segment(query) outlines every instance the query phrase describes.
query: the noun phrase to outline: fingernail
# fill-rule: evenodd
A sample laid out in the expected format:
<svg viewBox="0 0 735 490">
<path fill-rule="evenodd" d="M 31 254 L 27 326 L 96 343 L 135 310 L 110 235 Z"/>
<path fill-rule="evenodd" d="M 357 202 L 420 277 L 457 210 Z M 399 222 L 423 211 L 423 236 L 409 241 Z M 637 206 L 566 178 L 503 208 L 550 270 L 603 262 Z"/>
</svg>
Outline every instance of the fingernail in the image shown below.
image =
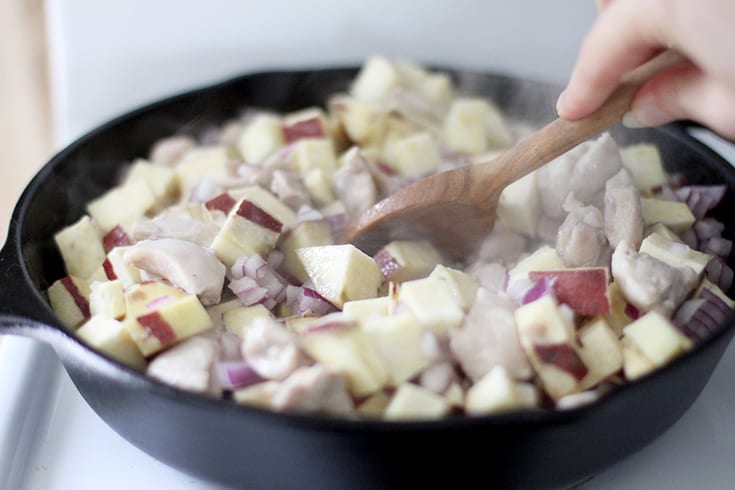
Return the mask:
<svg viewBox="0 0 735 490">
<path fill-rule="evenodd" d="M 560 107 L 564 104 L 563 100 L 565 96 L 566 92 L 566 90 L 565 90 L 560 93 L 555 105 L 555 109 L 558 115 Z"/>
<path fill-rule="evenodd" d="M 625 114 L 622 119 L 622 124 L 626 127 L 633 129 L 654 126 L 666 123 L 672 120 L 670 115 L 664 112 L 655 105 L 654 104 L 637 104 L 634 110 L 632 110 Z"/>
</svg>

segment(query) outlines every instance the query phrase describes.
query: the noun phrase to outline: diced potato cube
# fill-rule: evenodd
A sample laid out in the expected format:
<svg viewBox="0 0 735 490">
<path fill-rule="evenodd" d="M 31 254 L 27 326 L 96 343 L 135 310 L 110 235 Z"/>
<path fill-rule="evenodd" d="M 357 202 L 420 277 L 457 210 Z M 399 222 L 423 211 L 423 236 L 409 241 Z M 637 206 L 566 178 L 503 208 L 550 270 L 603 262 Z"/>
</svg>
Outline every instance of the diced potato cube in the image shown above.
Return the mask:
<svg viewBox="0 0 735 490">
<path fill-rule="evenodd" d="M 135 266 L 127 264 L 124 259 L 125 253 L 131 248 L 127 246 L 119 246 L 112 249 L 107 255 L 102 265 L 105 278 L 109 280 L 119 280 L 124 290 L 141 281 L 141 270 Z"/>
<path fill-rule="evenodd" d="M 400 282 L 426 277 L 437 265 L 442 263 L 442 257 L 435 247 L 428 241 L 395 240 L 389 243 L 380 250 L 374 257 L 382 272 L 384 279 Z"/>
<path fill-rule="evenodd" d="M 431 135 L 426 132 L 421 132 L 401 138 L 387 144 L 385 152 L 386 163 L 404 177 L 413 178 L 421 177 L 435 172 L 441 162 L 441 157 L 436 143 Z"/>
<path fill-rule="evenodd" d="M 196 296 L 188 295 L 183 297 L 170 300 L 144 314 L 134 317 L 129 315 L 124 322 L 125 327 L 143 355 L 148 357 L 175 343 L 211 328 L 214 324 L 205 309 Z"/>
<path fill-rule="evenodd" d="M 178 182 L 174 169 L 159 165 L 154 165 L 147 161 L 142 159 L 137 159 L 131 166 L 126 178 L 125 183 L 134 182 L 140 180 L 146 183 L 151 190 L 155 198 L 156 206 L 161 207 L 171 203 L 176 197 L 178 193 Z"/>
<path fill-rule="evenodd" d="M 111 317 L 95 315 L 90 318 L 76 333 L 83 341 L 92 347 L 98 349 L 113 358 L 121 362 L 136 368 L 143 369 L 146 365 L 145 359 L 121 322 Z"/>
<path fill-rule="evenodd" d="M 446 415 L 449 410 L 449 404 L 445 398 L 417 385 L 410 383 L 403 383 L 394 394 L 384 413 L 384 419 L 391 421 L 428 419 L 437 419 Z"/>
<path fill-rule="evenodd" d="M 545 391 L 555 401 L 571 393 L 578 391 L 580 381 L 587 375 L 588 371 L 577 350 L 574 334 L 574 326 L 561 314 L 555 301 L 551 296 L 546 296 L 520 307 L 515 312 L 515 318 L 521 344 L 528 358 L 538 375 Z"/>
<path fill-rule="evenodd" d="M 650 195 L 653 190 L 662 187 L 666 182 L 666 177 L 662 162 L 661 157 L 657 148 L 654 144 L 646 143 L 642 143 L 620 148 L 620 156 L 624 167 L 629 170 L 634 184 L 640 191 L 646 195 Z"/>
<path fill-rule="evenodd" d="M 66 276 L 54 282 L 47 290 L 49 301 L 53 311 L 62 323 L 69 328 L 76 328 L 91 316 L 89 301 L 89 297 L 90 291 L 88 283 L 84 280 L 73 276 Z"/>
<path fill-rule="evenodd" d="M 434 277 L 404 282 L 399 289 L 397 302 L 400 306 L 404 306 L 419 319 L 421 325 L 440 335 L 444 334 L 451 328 L 455 328 L 460 326 L 464 317 L 464 312 L 459 300 L 453 293 L 444 280 Z"/>
<path fill-rule="evenodd" d="M 231 267 L 240 256 L 256 253 L 266 258 L 279 238 L 282 227 L 282 223 L 264 210 L 246 199 L 242 199 L 231 211 L 222 227 L 212 243 L 211 247 L 217 256 L 227 267 Z"/>
<path fill-rule="evenodd" d="M 565 265 L 555 249 L 547 245 L 544 245 L 531 254 L 520 260 L 514 267 L 509 270 L 509 277 L 512 279 L 516 277 L 523 277 L 527 275 L 529 271 L 539 271 L 565 269 Z"/>
<path fill-rule="evenodd" d="M 285 144 L 281 120 L 278 116 L 271 114 L 259 114 L 246 126 L 238 140 L 237 146 L 240 153 L 246 162 L 253 164 L 258 164 Z"/>
<path fill-rule="evenodd" d="M 341 123 L 349 139 L 356 144 L 363 146 L 367 146 L 378 145 L 382 139 L 385 126 L 385 113 L 377 106 L 369 102 L 359 100 L 349 97 L 342 97 L 336 103 L 338 109 L 336 112 Z"/>
<path fill-rule="evenodd" d="M 342 312 L 347 315 L 357 320 L 362 323 L 374 317 L 385 317 L 392 313 L 392 299 L 388 296 L 381 296 L 381 297 L 349 301 L 343 304 Z"/>
<path fill-rule="evenodd" d="M 125 316 L 126 312 L 124 293 L 121 281 L 117 280 L 112 281 L 92 282 L 90 286 L 90 311 L 93 316 L 101 316 L 114 319 L 120 319 Z"/>
<path fill-rule="evenodd" d="M 642 241 L 639 252 L 647 254 L 655 258 L 676 268 L 687 267 L 692 268 L 698 275 L 702 274 L 707 265 L 713 257 L 711 255 L 694 250 L 678 240 L 674 241 L 658 233 L 651 233 Z"/>
<path fill-rule="evenodd" d="M 337 168 L 337 159 L 335 150 L 332 141 L 327 138 L 307 138 L 299 140 L 295 145 L 294 152 L 295 165 L 301 174 L 305 174 L 314 169 L 320 169 L 330 176 Z"/>
<path fill-rule="evenodd" d="M 497 212 L 500 221 L 511 230 L 532 238 L 536 237 L 539 219 L 541 215 L 541 200 L 536 185 L 537 172 L 533 172 L 510 184 L 502 192 L 498 204 Z"/>
<path fill-rule="evenodd" d="M 376 297 L 382 281 L 380 270 L 374 260 L 351 244 L 316 246 L 298 249 L 296 252 L 303 265 L 317 292 L 340 309 L 346 301 Z"/>
<path fill-rule="evenodd" d="M 401 85 L 401 79 L 399 74 L 390 61 L 383 57 L 375 55 L 369 58 L 363 65 L 360 71 L 353 82 L 351 89 L 351 93 L 355 98 L 370 101 L 379 101 L 387 95 L 395 88 Z"/>
<path fill-rule="evenodd" d="M 386 368 L 380 356 L 373 345 L 361 330 L 355 326 L 344 325 L 303 334 L 301 338 L 303 348 L 315 360 L 331 370 L 345 373 L 352 394 L 359 397 L 369 395 L 383 388 L 389 382 L 389 376 Z"/>
<path fill-rule="evenodd" d="M 687 203 L 662 199 L 641 197 L 641 211 L 646 227 L 657 223 L 661 223 L 677 233 L 683 233 L 691 227 L 695 220 L 694 216 L 686 204 Z"/>
<path fill-rule="evenodd" d="M 629 324 L 634 319 L 628 313 L 628 302 L 617 283 L 614 281 L 610 283 L 608 290 L 608 295 L 610 299 L 610 313 L 604 316 L 604 318 L 607 323 L 613 330 L 619 339 L 622 335 L 623 328 Z"/>
<path fill-rule="evenodd" d="M 105 253 L 100 235 L 91 219 L 85 215 L 72 225 L 66 227 L 54 235 L 54 239 L 64 262 L 67 273 L 80 278 L 90 278 L 105 259 Z"/>
<path fill-rule="evenodd" d="M 253 203 L 282 223 L 283 231 L 291 229 L 297 224 L 296 213 L 284 203 L 278 199 L 275 195 L 259 186 L 256 185 L 230 190 L 229 194 L 237 201 L 245 199 Z"/>
<path fill-rule="evenodd" d="M 470 387 L 466 394 L 465 409 L 469 415 L 481 415 L 501 413 L 530 407 L 527 399 L 519 390 L 519 383 L 513 379 L 502 365 L 497 365 L 478 381 Z"/>
<path fill-rule="evenodd" d="M 144 180 L 135 180 L 122 186 L 112 188 L 101 196 L 89 202 L 86 208 L 89 214 L 100 226 L 104 233 L 119 225 L 125 227 L 144 217 L 147 211 L 155 205 L 156 201 L 154 193 Z"/>
<path fill-rule="evenodd" d="M 166 284 L 158 282 L 143 282 L 145 283 L 136 284 L 129 288 L 125 289 L 125 301 L 126 315 L 129 317 L 136 317 L 151 312 L 166 302 L 186 296 L 186 293 L 182 290 Z"/>
<path fill-rule="evenodd" d="M 362 327 L 366 337 L 373 345 L 386 366 L 390 382 L 394 387 L 411 379 L 425 369 L 432 362 L 423 352 L 421 340 L 424 334 L 424 329 L 416 318 L 409 314 L 403 314 L 367 320 Z"/>
<path fill-rule="evenodd" d="M 312 107 L 290 113 L 284 116 L 282 121 L 283 129 L 283 136 L 286 143 L 293 142 L 303 138 L 319 138 L 328 137 L 330 133 L 329 128 L 329 124 L 323 110 L 318 107 Z"/>
<path fill-rule="evenodd" d="M 656 370 L 657 366 L 640 351 L 632 342 L 629 338 L 623 337 L 621 342 L 623 346 L 622 354 L 623 360 L 623 371 L 626 379 L 630 381 L 636 380 Z"/>
<path fill-rule="evenodd" d="M 464 311 L 469 311 L 475 299 L 479 285 L 478 280 L 464 272 L 439 264 L 434 269 L 428 277 L 438 279 L 444 282 L 458 302 Z"/>
<path fill-rule="evenodd" d="M 265 381 L 237 390 L 233 394 L 233 399 L 239 404 L 252 406 L 266 409 L 270 408 L 273 399 L 280 386 L 281 383 L 277 381 Z"/>
<path fill-rule="evenodd" d="M 244 339 L 247 328 L 251 326 L 256 318 L 263 318 L 274 319 L 274 314 L 264 306 L 260 304 L 247 307 L 243 306 L 231 309 L 223 313 L 223 319 L 226 330 L 235 333 Z"/>
<path fill-rule="evenodd" d="M 383 415 L 390 401 L 390 397 L 385 391 L 378 391 L 370 396 L 359 404 L 357 408 L 357 412 L 361 417 L 370 418 L 381 418 Z"/>
<path fill-rule="evenodd" d="M 686 350 L 692 348 L 692 342 L 671 323 L 666 317 L 655 311 L 650 311 L 624 328 L 623 333 L 638 350 L 657 367 L 661 367 Z"/>
<path fill-rule="evenodd" d="M 462 97 L 454 100 L 444 122 L 443 133 L 444 140 L 450 149 L 461 153 L 474 154 L 481 153 L 487 150 L 488 144 L 487 138 L 486 121 L 489 111 L 489 105 L 485 99 Z"/>
<path fill-rule="evenodd" d="M 308 279 L 308 275 L 300 259 L 296 253 L 298 249 L 309 247 L 331 245 L 334 243 L 331 229 L 328 222 L 324 220 L 322 221 L 304 221 L 298 224 L 282 238 L 279 248 L 284 254 L 284 258 L 283 269 L 290 274 L 302 282 L 304 282 Z"/>
<path fill-rule="evenodd" d="M 320 168 L 316 168 L 308 171 L 302 175 L 304 185 L 312 200 L 319 206 L 325 206 L 335 201 L 336 198 L 332 187 L 331 174 Z"/>
<path fill-rule="evenodd" d="M 223 146 L 210 146 L 206 147 L 196 147 L 186 152 L 182 159 L 174 169 L 178 183 L 181 198 L 187 201 L 192 191 L 204 178 L 218 180 L 228 176 L 228 163 L 230 156 L 228 149 Z"/>
<path fill-rule="evenodd" d="M 577 333 L 579 341 L 582 347 L 579 351 L 580 356 L 588 369 L 588 373 L 582 381 L 579 390 L 585 390 L 592 387 L 620 370 L 623 366 L 622 347 L 617 335 L 610 327 L 604 319 L 599 318 L 583 326 Z"/>
</svg>

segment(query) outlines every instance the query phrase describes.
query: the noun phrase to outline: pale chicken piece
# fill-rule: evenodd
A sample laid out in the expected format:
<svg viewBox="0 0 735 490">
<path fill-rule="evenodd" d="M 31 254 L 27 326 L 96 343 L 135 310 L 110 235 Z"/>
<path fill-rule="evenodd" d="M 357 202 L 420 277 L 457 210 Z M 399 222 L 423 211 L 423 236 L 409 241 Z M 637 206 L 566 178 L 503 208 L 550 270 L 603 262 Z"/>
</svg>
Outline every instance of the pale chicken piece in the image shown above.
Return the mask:
<svg viewBox="0 0 735 490">
<path fill-rule="evenodd" d="M 580 202 L 576 200 L 574 194 L 569 194 L 564 203 L 564 209 L 569 213 L 559 228 L 556 243 L 557 252 L 567 267 L 586 267 L 607 265 L 611 254 L 611 250 L 608 244 L 604 229 L 604 220 L 601 212 L 595 206 L 585 206 Z"/>
<path fill-rule="evenodd" d="M 604 207 L 605 232 L 610 246 L 614 249 L 622 241 L 626 241 L 638 250 L 643 237 L 644 223 L 641 211 L 640 192 L 635 186 L 629 172 L 623 168 L 614 176 L 608 180 L 605 186 Z"/>
<path fill-rule="evenodd" d="M 484 262 L 501 262 L 512 261 L 518 258 L 523 251 L 525 251 L 528 241 L 526 237 L 513 231 L 501 222 L 497 220 L 489 235 L 483 240 L 473 258 L 473 261 Z"/>
<path fill-rule="evenodd" d="M 570 190 L 569 183 L 577 161 L 589 148 L 591 142 L 585 142 L 560 156 L 538 169 L 537 184 L 541 198 L 542 210 L 542 215 L 558 220 L 562 220 L 566 214 L 563 209 L 563 204 Z"/>
<path fill-rule="evenodd" d="M 508 269 L 504 266 L 495 262 L 489 262 L 479 261 L 474 263 L 467 269 L 467 273 L 478 280 L 479 285 L 494 292 L 501 292 L 505 290 L 508 280 Z"/>
<path fill-rule="evenodd" d="M 622 166 L 616 142 L 606 132 L 596 140 L 586 142 L 573 149 L 539 169 L 537 180 L 537 185 L 541 195 L 542 209 L 543 214 L 551 218 L 562 219 L 565 215 L 563 204 L 568 194 L 573 193 L 577 199 L 586 205 L 592 204 L 599 208 L 603 207 L 603 197 L 605 185 L 608 179 L 616 174 Z"/>
<path fill-rule="evenodd" d="M 475 382 L 479 380 L 496 365 L 501 365 L 516 379 L 528 379 L 532 373 L 531 367 L 519 341 L 513 312 L 517 305 L 511 299 L 480 287 L 472 308 L 461 327 L 450 331 L 450 349 L 465 373 Z"/>
<path fill-rule="evenodd" d="M 283 380 L 306 362 L 297 338 L 281 324 L 272 319 L 259 317 L 254 320 L 251 326 L 247 328 L 242 346 L 242 352 L 245 359 L 259 375 L 266 379 L 277 380 Z"/>
<path fill-rule="evenodd" d="M 353 402 L 348 390 L 347 381 L 344 375 L 330 371 L 321 365 L 317 364 L 312 366 L 299 368 L 281 383 L 271 401 L 271 407 L 278 411 L 293 411 L 305 413 L 315 413 L 333 415 L 352 416 L 355 411 Z"/>
<path fill-rule="evenodd" d="M 176 165 L 187 151 L 196 145 L 194 139 L 188 136 L 172 136 L 158 141 L 153 147 L 149 156 L 149 160 L 156 165 L 171 166 Z"/>
<path fill-rule="evenodd" d="M 220 395 L 220 390 L 212 375 L 214 363 L 217 361 L 219 353 L 219 344 L 216 339 L 200 336 L 196 336 L 185 340 L 156 356 L 146 369 L 148 375 L 165 383 L 188 391 Z"/>
<path fill-rule="evenodd" d="M 542 213 L 537 224 L 536 236 L 541 242 L 551 246 L 555 246 L 559 229 L 563 221 L 563 218 L 552 218 L 547 216 Z"/>
<path fill-rule="evenodd" d="M 124 259 L 125 263 L 139 268 L 149 273 L 163 278 L 175 286 L 199 297 L 203 305 L 210 305 L 219 303 L 224 282 L 226 267 L 207 249 L 194 243 L 182 240 L 165 238 L 156 240 L 143 240 L 132 246 L 125 252 Z"/>
<path fill-rule="evenodd" d="M 298 209 L 305 205 L 311 205 L 311 198 L 300 176 L 294 172 L 283 170 L 274 170 L 270 184 L 270 189 L 280 200 L 293 209 Z"/>
<path fill-rule="evenodd" d="M 695 271 L 687 266 L 679 268 L 673 267 L 645 253 L 637 253 L 626 241 L 622 241 L 616 248 L 612 256 L 612 264 L 611 269 L 614 280 L 618 284 L 626 299 L 643 313 L 654 310 L 669 317 L 696 286 L 698 282 L 698 277 Z"/>
<path fill-rule="evenodd" d="M 377 202 L 377 190 L 366 160 L 361 154 L 359 147 L 353 147 L 343 155 L 341 167 L 336 170 L 332 176 L 332 186 L 337 196 L 344 204 L 349 216 L 355 217 L 360 215 Z"/>
<path fill-rule="evenodd" d="M 601 209 L 603 205 L 603 199 L 606 182 L 620 171 L 622 165 L 617 144 L 608 133 L 604 133 L 590 145 L 588 151 L 583 154 L 576 163 L 569 182 L 570 191 L 574 193 L 576 198 L 584 204 L 591 204 Z"/>
<path fill-rule="evenodd" d="M 201 221 L 179 216 L 173 213 L 165 212 L 153 218 L 136 222 L 133 226 L 132 231 L 133 238 L 137 241 L 149 239 L 160 239 L 164 238 L 182 240 L 194 243 L 203 247 L 208 247 L 219 232 L 220 227 L 216 222 Z"/>
</svg>

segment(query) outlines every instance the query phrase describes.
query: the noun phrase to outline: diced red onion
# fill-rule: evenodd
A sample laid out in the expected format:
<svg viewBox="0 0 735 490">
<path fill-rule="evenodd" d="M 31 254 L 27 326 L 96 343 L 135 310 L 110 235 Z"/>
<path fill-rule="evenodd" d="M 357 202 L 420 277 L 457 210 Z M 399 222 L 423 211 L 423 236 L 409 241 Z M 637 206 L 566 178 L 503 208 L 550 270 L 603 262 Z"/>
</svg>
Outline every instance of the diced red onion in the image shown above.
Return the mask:
<svg viewBox="0 0 735 490">
<path fill-rule="evenodd" d="M 544 296 L 550 295 L 554 296 L 553 289 L 553 281 L 544 277 L 539 281 L 535 282 L 525 278 L 515 280 L 510 283 L 506 291 L 509 296 L 521 305 L 524 305 L 537 300 Z"/>
<path fill-rule="evenodd" d="M 262 287 L 259 287 L 257 282 L 252 277 L 243 277 L 241 278 L 231 280 L 228 286 L 235 294 L 245 306 L 250 306 L 261 303 L 266 299 L 267 289 Z"/>
<path fill-rule="evenodd" d="M 733 244 L 730 240 L 720 237 L 712 237 L 708 239 L 701 245 L 700 250 L 706 253 L 717 256 L 724 259 L 728 257 L 732 249 Z"/>
<path fill-rule="evenodd" d="M 522 304 L 526 304 L 537 300 L 544 296 L 553 295 L 553 281 L 548 279 L 544 277 L 540 281 L 536 282 L 534 286 L 529 289 L 523 297 Z"/>
<path fill-rule="evenodd" d="M 695 186 L 683 186 L 673 192 L 679 200 L 686 203 L 689 208 L 696 219 L 702 219 L 708 211 L 714 208 L 721 201 L 725 194 L 726 190 L 726 185 L 699 185 Z"/>
<path fill-rule="evenodd" d="M 220 361 L 241 361 L 243 357 L 241 349 L 242 343 L 242 338 L 234 332 L 228 331 L 223 331 L 219 334 L 220 352 Z"/>
<path fill-rule="evenodd" d="M 732 284 L 733 278 L 733 270 L 719 257 L 714 257 L 708 264 L 706 267 L 705 272 L 707 278 L 725 292 L 729 290 Z"/>
<path fill-rule="evenodd" d="M 692 227 L 699 241 L 703 241 L 713 237 L 720 237 L 725 228 L 724 223 L 716 220 L 713 218 L 707 217 L 703 219 L 696 221 Z"/>
<path fill-rule="evenodd" d="M 688 247 L 692 249 L 698 249 L 699 241 L 696 233 L 693 228 L 689 228 L 685 233 L 683 238 Z"/>
<path fill-rule="evenodd" d="M 242 388 L 263 381 L 263 379 L 246 361 L 236 361 L 234 362 L 220 362 L 216 364 L 215 371 L 220 385 L 223 389 L 232 390 Z"/>
<path fill-rule="evenodd" d="M 334 306 L 314 290 L 307 287 L 292 286 L 290 285 L 286 287 L 286 302 L 292 309 L 294 315 L 300 315 L 309 314 L 317 316 L 322 316 L 334 310 Z"/>
<path fill-rule="evenodd" d="M 719 297 L 704 287 L 701 292 L 699 297 L 685 301 L 679 308 L 672 318 L 672 322 L 686 335 L 695 341 L 701 341 L 705 339 L 715 331 L 727 318 L 732 313 L 732 309 Z"/>
</svg>

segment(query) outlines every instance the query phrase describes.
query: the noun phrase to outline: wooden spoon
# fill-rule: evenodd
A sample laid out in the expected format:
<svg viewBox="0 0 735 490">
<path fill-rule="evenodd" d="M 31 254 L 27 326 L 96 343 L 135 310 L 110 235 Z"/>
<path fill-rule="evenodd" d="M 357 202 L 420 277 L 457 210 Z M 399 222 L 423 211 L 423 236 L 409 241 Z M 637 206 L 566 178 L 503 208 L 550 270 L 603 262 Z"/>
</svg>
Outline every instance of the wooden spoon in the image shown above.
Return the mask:
<svg viewBox="0 0 735 490">
<path fill-rule="evenodd" d="M 671 50 L 662 53 L 630 73 L 615 91 L 598 110 L 581 119 L 573 121 L 557 118 L 534 134 L 516 144 L 489 163 L 470 165 L 423 178 L 380 201 L 351 223 L 346 232 L 345 239 L 371 255 L 389 241 L 399 239 L 425 239 L 430 241 L 449 257 L 459 259 L 465 257 L 492 229 L 501 192 L 508 185 L 617 123 L 629 109 L 637 89 L 655 74 L 682 61 L 681 55 Z"/>
</svg>

